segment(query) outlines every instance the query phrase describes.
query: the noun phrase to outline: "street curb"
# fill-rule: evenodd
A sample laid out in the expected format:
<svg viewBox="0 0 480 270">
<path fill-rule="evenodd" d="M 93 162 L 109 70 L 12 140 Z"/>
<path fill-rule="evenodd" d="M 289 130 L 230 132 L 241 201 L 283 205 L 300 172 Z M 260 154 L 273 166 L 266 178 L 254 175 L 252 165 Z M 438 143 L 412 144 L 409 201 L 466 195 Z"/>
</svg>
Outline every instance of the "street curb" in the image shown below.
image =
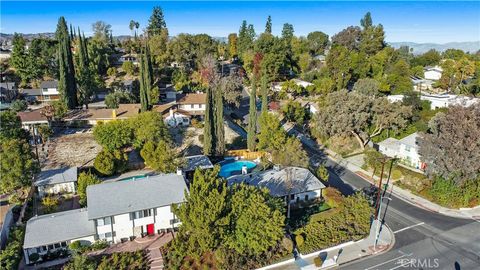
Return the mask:
<svg viewBox="0 0 480 270">
<path fill-rule="evenodd" d="M 348 265 L 354 263 L 366 260 L 376 256 L 384 254 L 390 251 L 394 246 L 396 242 L 395 235 L 393 231 L 391 229 L 387 224 L 383 224 L 390 232 L 392 239 L 391 244 L 384 250 L 380 251 L 380 252 L 364 256 L 350 261 L 340 264 L 339 263 L 339 267 Z"/>
</svg>

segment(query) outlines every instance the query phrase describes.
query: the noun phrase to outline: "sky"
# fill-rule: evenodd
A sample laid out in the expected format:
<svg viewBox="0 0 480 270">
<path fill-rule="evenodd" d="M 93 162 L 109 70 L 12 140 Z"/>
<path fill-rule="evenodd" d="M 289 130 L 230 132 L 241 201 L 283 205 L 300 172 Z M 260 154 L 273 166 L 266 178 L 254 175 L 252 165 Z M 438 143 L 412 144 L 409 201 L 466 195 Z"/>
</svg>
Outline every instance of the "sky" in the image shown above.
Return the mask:
<svg viewBox="0 0 480 270">
<path fill-rule="evenodd" d="M 473 41 L 480 41 L 480 1 L 460 2 L 453 1 L 445 2 L 410 1 L 404 2 L 395 1 L 381 2 L 349 2 L 345 1 L 335 2 L 327 1 L 311 2 L 272 2 L 233 2 L 212 2 L 192 1 L 188 2 L 170 1 L 150 1 L 144 2 L 122 1 L 85 1 L 81 2 L 67 1 L 55 1 L 51 2 L 41 1 L 8 1 L 0 0 L 0 33 L 29 33 L 54 32 L 59 17 L 64 16 L 68 23 L 81 28 L 87 35 L 91 34 L 91 24 L 99 19 L 111 24 L 114 36 L 130 34 L 129 23 L 132 19 L 139 22 L 141 30 L 146 26 L 153 7 L 158 5 L 162 7 L 170 35 L 181 33 L 204 33 L 217 37 L 226 37 L 229 33 L 237 32 L 243 19 L 254 25 L 257 33 L 263 33 L 267 16 L 272 16 L 274 34 L 280 34 L 283 24 L 287 22 L 293 24 L 296 35 L 305 35 L 313 31 L 322 31 L 331 36 L 351 25 L 359 25 L 359 21 L 367 11 L 371 11 L 374 24 L 380 23 L 384 26 L 387 42 L 396 42 L 403 41 L 423 43 L 439 43 Z"/>
</svg>

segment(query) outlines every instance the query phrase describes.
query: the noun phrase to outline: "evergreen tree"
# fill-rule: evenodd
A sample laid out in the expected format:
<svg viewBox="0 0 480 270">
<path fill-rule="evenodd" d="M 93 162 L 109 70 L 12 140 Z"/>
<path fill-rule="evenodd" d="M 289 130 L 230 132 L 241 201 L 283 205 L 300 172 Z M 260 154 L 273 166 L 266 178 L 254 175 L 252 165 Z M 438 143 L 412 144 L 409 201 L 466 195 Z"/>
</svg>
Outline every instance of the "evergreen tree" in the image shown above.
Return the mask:
<svg viewBox="0 0 480 270">
<path fill-rule="evenodd" d="M 215 133 L 215 150 L 214 154 L 217 156 L 223 156 L 225 149 L 224 123 L 223 106 L 223 89 L 217 86 L 214 92 L 214 103 L 215 109 L 214 113 Z M 222 85 L 224 84 L 219 84 Z"/>
<path fill-rule="evenodd" d="M 148 110 L 148 100 L 146 91 L 145 76 L 145 58 L 144 54 L 141 54 L 140 57 L 140 67 L 139 71 L 140 75 L 139 82 L 140 80 L 140 95 L 141 111 L 144 112 Z"/>
<path fill-rule="evenodd" d="M 261 109 L 262 113 L 268 111 L 268 82 L 267 75 L 264 73 L 261 79 L 261 88 L 262 102 Z"/>
<path fill-rule="evenodd" d="M 95 80 L 95 77 L 93 69 L 89 64 L 86 41 L 84 37 L 80 34 L 80 29 L 78 29 L 78 33 L 79 33 L 77 38 L 78 42 L 78 58 L 77 73 L 78 95 L 79 105 L 85 105 L 87 109 L 90 100 L 90 96 L 95 92 L 97 88 L 97 84 Z"/>
<path fill-rule="evenodd" d="M 214 111 L 213 104 L 213 95 L 211 87 L 208 87 L 206 91 L 207 98 L 206 99 L 206 104 L 204 124 L 204 137 L 203 146 L 204 154 L 210 157 L 213 153 L 214 144 L 215 140 L 214 135 L 215 137 L 213 118 L 214 120 L 213 111 Z"/>
<path fill-rule="evenodd" d="M 272 32 L 272 22 L 270 14 L 267 19 L 266 25 L 265 28 L 265 33 L 271 34 Z"/>
<path fill-rule="evenodd" d="M 256 84 L 255 77 L 252 81 L 252 89 L 250 95 L 249 119 L 248 123 L 247 136 L 247 145 L 249 150 L 251 151 L 255 151 L 256 141 L 256 131 L 257 119 L 256 98 Z"/>
<path fill-rule="evenodd" d="M 150 36 L 152 36 L 157 35 L 161 33 L 162 29 L 166 28 L 166 24 L 163 13 L 161 7 L 157 6 L 153 8 L 153 11 L 151 16 L 149 19 L 149 23 L 147 27 L 147 31 Z"/>
<path fill-rule="evenodd" d="M 239 55 L 240 55 L 246 51 L 253 48 L 253 42 L 255 37 L 255 33 L 254 28 L 252 24 L 248 25 L 246 20 L 244 20 L 240 28 L 238 38 L 238 51 Z"/>
<path fill-rule="evenodd" d="M 153 75 L 152 77 L 153 71 L 152 63 L 150 57 L 148 43 L 144 49 L 144 53 L 140 57 L 140 94 L 141 108 L 142 112 L 150 110 L 152 103 L 152 95 Z"/>
<path fill-rule="evenodd" d="M 57 25 L 56 36 L 58 43 L 58 51 L 59 73 L 58 90 L 64 102 L 69 109 L 73 109 L 78 105 L 77 97 L 77 93 L 75 77 L 75 72 L 73 63 L 73 59 L 71 49 L 71 42 L 65 19 L 64 17 L 60 17 Z"/>
</svg>

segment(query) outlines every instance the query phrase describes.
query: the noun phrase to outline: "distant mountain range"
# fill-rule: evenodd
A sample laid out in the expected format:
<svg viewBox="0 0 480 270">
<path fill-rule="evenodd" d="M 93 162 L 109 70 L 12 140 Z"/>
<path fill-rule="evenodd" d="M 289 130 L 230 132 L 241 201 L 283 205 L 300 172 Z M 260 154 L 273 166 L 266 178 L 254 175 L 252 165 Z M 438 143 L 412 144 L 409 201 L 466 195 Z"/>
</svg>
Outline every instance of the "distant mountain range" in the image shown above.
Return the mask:
<svg viewBox="0 0 480 270">
<path fill-rule="evenodd" d="M 452 42 L 443 44 L 429 43 L 425 43 L 403 42 L 391 42 L 389 43 L 392 47 L 397 48 L 404 46 L 408 46 L 413 49 L 413 54 L 421 54 L 426 52 L 431 49 L 434 49 L 441 52 L 451 48 L 458 49 L 462 50 L 466 52 L 475 53 L 480 50 L 480 41 L 475 41 L 471 42 Z"/>
<path fill-rule="evenodd" d="M 421 54 L 431 49 L 434 49 L 441 52 L 451 48 L 456 49 L 460 49 L 466 52 L 475 53 L 480 50 L 480 41 L 473 41 L 471 42 L 452 42 L 443 44 L 431 43 L 425 43 L 403 42 L 389 42 L 388 44 L 395 48 L 398 48 L 402 46 L 408 46 L 413 49 L 413 54 Z M 38 37 L 54 38 L 55 33 L 38 33 L 34 34 L 22 34 L 28 40 Z M 0 43 L 3 44 L 10 45 L 13 38 L 13 34 L 0 33 Z M 122 35 L 113 37 L 122 41 L 131 37 L 128 35 Z M 215 39 L 223 42 L 227 42 L 229 40 L 225 37 L 212 37 Z"/>
</svg>

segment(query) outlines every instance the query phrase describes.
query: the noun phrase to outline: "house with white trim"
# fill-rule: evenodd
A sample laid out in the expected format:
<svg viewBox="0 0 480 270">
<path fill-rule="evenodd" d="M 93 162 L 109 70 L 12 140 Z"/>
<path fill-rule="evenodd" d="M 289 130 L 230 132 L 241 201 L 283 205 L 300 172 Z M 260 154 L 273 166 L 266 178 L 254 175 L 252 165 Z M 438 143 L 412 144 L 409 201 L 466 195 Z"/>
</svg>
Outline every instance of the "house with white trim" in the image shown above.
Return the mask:
<svg viewBox="0 0 480 270">
<path fill-rule="evenodd" d="M 383 154 L 390 157 L 400 159 L 401 162 L 411 167 L 418 169 L 424 169 L 426 165 L 422 160 L 418 152 L 418 142 L 417 144 L 418 136 L 417 132 L 399 140 L 394 138 L 388 138 L 382 142 L 378 143 L 378 150 Z"/>
<path fill-rule="evenodd" d="M 272 196 L 282 198 L 292 204 L 302 201 L 308 201 L 322 198 L 322 190 L 327 187 L 314 175 L 308 169 L 297 167 L 291 167 L 279 168 L 275 167 L 274 169 L 258 172 L 254 172 L 249 174 L 235 175 L 227 178 L 227 185 L 242 184 L 252 185 L 261 188 L 267 188 Z"/>
<path fill-rule="evenodd" d="M 41 101 L 50 101 L 57 100 L 60 98 L 60 94 L 58 91 L 58 81 L 52 81 L 42 81 L 40 85 L 41 93 L 41 95 L 39 99 Z"/>
<path fill-rule="evenodd" d="M 173 213 L 172 206 L 184 202 L 186 186 L 184 176 L 177 174 L 162 174 L 135 179 L 131 179 L 88 186 L 87 191 L 87 202 L 88 208 L 68 211 L 34 217 L 27 221 L 24 244 L 25 263 L 30 264 L 29 256 L 34 253 L 41 255 L 61 249 L 67 249 L 72 242 L 79 241 L 83 244 L 88 245 L 99 240 L 103 240 L 109 243 L 117 243 L 130 240 L 136 237 L 141 237 L 175 229 L 181 224 L 179 219 Z"/>
<path fill-rule="evenodd" d="M 37 187 L 40 197 L 45 197 L 43 196 L 64 193 L 76 193 L 77 173 L 77 167 L 72 167 L 70 168 L 61 168 L 42 171 L 37 177 L 34 183 L 35 187 Z"/>
<path fill-rule="evenodd" d="M 421 100 L 429 101 L 431 109 L 446 108 L 450 106 L 455 106 L 455 105 L 459 106 L 468 107 L 480 102 L 479 98 L 470 97 L 461 95 L 447 94 L 441 94 L 437 95 L 433 94 L 427 94 L 419 96 Z M 402 102 L 404 95 L 390 95 L 386 98 L 391 102 Z"/>
</svg>

